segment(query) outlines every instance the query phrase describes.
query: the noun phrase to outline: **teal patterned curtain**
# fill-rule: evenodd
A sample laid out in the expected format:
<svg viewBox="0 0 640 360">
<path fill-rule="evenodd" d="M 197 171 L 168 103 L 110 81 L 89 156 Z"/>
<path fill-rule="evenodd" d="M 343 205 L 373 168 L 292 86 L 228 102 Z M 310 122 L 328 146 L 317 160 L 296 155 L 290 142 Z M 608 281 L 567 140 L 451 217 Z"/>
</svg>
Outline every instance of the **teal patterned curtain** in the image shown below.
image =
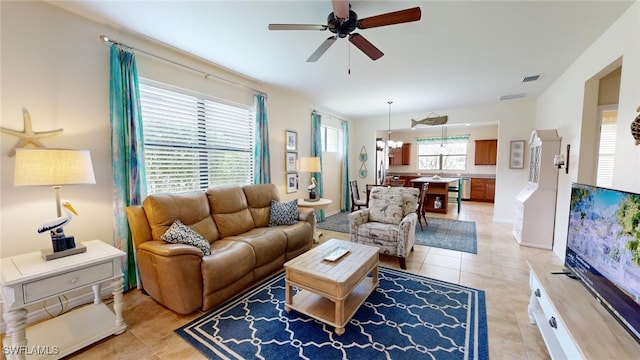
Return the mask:
<svg viewBox="0 0 640 360">
<path fill-rule="evenodd" d="M 322 152 L 321 119 L 321 115 L 313 111 L 311 118 L 312 119 L 311 136 L 312 143 L 311 150 L 311 157 L 320 157 L 321 168 L 322 170 Z M 323 197 L 324 193 L 323 191 L 322 172 L 311 174 L 316 179 L 317 185 L 316 189 L 319 197 Z M 324 210 L 319 210 L 316 214 L 317 221 L 324 221 L 325 217 L 325 213 Z"/>
<path fill-rule="evenodd" d="M 113 191 L 114 213 L 114 227 L 113 240 L 114 246 L 126 252 L 127 258 L 123 265 L 124 281 L 124 290 L 135 288 L 138 283 L 134 248 L 125 212 L 125 207 L 136 204 L 140 204 L 146 195 L 146 179 L 144 162 L 142 122 L 138 81 L 136 62 L 134 54 L 113 44 L 110 49 L 110 113 L 112 157 Z"/>
<path fill-rule="evenodd" d="M 255 184 L 271 182 L 270 175 L 269 135 L 268 128 L 267 113 L 265 103 L 265 97 L 262 93 L 255 96 L 256 106 L 256 145 L 254 151 L 255 164 L 254 181 Z"/>
<path fill-rule="evenodd" d="M 351 202 L 349 182 L 350 181 L 349 174 L 349 154 L 348 150 L 349 144 L 349 123 L 346 121 L 342 121 L 342 150 L 343 155 L 342 168 L 342 180 L 342 189 L 341 212 L 348 211 L 351 207 Z"/>
</svg>

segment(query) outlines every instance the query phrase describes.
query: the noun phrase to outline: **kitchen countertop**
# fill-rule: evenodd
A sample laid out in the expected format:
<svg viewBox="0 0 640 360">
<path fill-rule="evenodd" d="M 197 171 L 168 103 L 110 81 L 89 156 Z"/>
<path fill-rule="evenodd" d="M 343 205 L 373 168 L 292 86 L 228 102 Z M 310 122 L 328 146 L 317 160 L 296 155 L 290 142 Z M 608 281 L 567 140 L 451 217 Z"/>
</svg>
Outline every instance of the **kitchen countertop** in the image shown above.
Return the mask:
<svg viewBox="0 0 640 360">
<path fill-rule="evenodd" d="M 474 178 L 491 178 L 495 179 L 497 175 L 493 174 L 463 173 L 443 173 L 438 175 L 442 178 L 446 177 L 449 178 L 467 177 Z M 401 173 L 397 172 L 395 173 L 387 173 L 386 176 L 407 176 L 426 177 L 431 178 L 434 174 L 426 173 Z"/>
<path fill-rule="evenodd" d="M 434 178 L 430 176 L 428 177 L 421 177 L 410 180 L 412 182 L 419 182 L 423 183 L 427 182 L 432 183 L 446 183 L 458 181 L 460 179 L 457 177 L 446 177 Z"/>
</svg>

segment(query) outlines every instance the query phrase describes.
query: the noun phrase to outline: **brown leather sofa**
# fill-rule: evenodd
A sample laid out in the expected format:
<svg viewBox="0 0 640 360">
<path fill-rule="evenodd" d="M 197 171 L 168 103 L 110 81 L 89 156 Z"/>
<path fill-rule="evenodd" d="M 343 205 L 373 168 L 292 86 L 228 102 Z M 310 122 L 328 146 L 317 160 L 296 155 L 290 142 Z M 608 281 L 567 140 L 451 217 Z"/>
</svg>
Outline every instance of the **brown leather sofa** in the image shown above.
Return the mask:
<svg viewBox="0 0 640 360">
<path fill-rule="evenodd" d="M 134 242 L 142 287 L 155 300 L 178 313 L 187 314 L 199 309 L 206 311 L 230 298 L 267 276 L 281 269 L 285 262 L 312 248 L 315 219 L 313 208 L 299 208 L 298 224 L 269 227 L 271 200 L 279 201 L 279 194 L 273 183 L 243 186 L 231 186 L 174 194 L 154 194 L 147 197 L 143 204 L 127 207 L 126 212 Z M 211 245 L 211 255 L 203 256 L 203 252 L 195 246 L 167 243 L 160 238 L 177 218 L 205 238 Z"/>
</svg>

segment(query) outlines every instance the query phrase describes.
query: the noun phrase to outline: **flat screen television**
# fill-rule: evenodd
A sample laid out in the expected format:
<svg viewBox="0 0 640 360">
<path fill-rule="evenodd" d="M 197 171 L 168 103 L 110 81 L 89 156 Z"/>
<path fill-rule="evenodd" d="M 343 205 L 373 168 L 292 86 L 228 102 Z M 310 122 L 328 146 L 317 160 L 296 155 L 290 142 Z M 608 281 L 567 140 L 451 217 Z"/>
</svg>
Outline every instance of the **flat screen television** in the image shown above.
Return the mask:
<svg viewBox="0 0 640 360">
<path fill-rule="evenodd" d="M 605 188 L 573 183 L 571 196 L 565 264 L 640 343 L 640 195 L 633 193 Z"/>
</svg>

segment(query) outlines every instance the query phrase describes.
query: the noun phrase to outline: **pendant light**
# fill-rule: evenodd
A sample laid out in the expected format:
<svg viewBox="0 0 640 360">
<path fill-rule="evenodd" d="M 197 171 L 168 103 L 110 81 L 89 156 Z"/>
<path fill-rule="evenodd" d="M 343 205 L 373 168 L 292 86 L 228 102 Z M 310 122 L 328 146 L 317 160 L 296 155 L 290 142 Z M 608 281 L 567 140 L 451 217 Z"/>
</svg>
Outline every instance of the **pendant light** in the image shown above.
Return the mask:
<svg viewBox="0 0 640 360">
<path fill-rule="evenodd" d="M 397 149 L 402 147 L 403 143 L 402 141 L 392 141 L 391 138 L 391 105 L 394 101 L 388 101 L 389 108 L 388 123 L 388 135 L 387 146 L 390 148 Z"/>
<path fill-rule="evenodd" d="M 441 145 L 441 146 L 439 150 L 440 155 L 448 155 L 448 150 L 445 145 L 446 133 L 446 129 L 445 125 L 442 125 Z"/>
</svg>

